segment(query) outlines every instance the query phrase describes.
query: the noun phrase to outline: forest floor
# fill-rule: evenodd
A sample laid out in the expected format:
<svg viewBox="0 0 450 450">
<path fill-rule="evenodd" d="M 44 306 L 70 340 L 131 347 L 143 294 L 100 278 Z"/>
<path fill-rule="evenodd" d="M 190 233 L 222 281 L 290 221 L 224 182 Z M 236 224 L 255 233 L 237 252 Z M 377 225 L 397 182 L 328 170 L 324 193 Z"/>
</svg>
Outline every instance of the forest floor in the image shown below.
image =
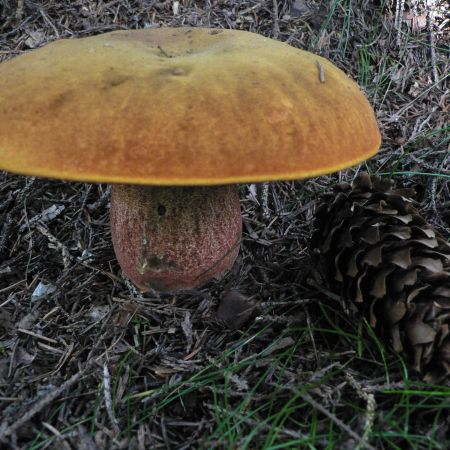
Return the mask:
<svg viewBox="0 0 450 450">
<path fill-rule="evenodd" d="M 308 180 L 270 183 L 268 201 L 269 219 L 262 219 L 254 185 L 240 187 L 244 234 L 239 257 L 229 275 L 196 291 L 168 295 L 142 294 L 122 276 L 112 248 L 109 220 L 109 191 L 107 186 L 33 178 L 0 172 L 0 448 L 43 449 L 171 449 L 204 448 L 443 449 L 450 448 L 450 386 L 431 385 L 412 372 L 404 359 L 379 340 L 366 322 L 349 315 L 341 302 L 324 288 L 308 248 L 319 195 L 341 181 L 352 181 L 360 169 L 394 178 L 399 186 L 415 186 L 420 213 L 446 238 L 450 238 L 449 13 L 446 1 L 346 0 L 248 0 L 166 1 L 132 0 L 107 1 L 75 0 L 18 1 L 0 0 L 0 61 L 4 61 L 58 39 L 88 36 L 115 30 L 165 26 L 186 26 L 240 29 L 259 33 L 330 59 L 360 85 L 375 110 L 383 137 L 380 152 L 364 164 L 336 173 Z M 258 304 L 257 314 L 237 328 L 217 319 L 216 310 L 228 291 L 235 290 Z"/>
</svg>

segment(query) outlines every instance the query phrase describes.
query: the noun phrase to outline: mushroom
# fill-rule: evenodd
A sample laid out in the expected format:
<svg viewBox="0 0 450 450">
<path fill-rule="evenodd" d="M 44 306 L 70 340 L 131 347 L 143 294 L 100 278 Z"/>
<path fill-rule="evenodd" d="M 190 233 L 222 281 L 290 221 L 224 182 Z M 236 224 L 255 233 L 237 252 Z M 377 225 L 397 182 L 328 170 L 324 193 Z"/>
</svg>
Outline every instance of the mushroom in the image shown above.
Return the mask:
<svg viewBox="0 0 450 450">
<path fill-rule="evenodd" d="M 60 40 L 0 64 L 0 169 L 20 174 L 89 182 L 112 183 L 111 212 L 112 239 L 118 260 L 125 274 L 141 289 L 171 290 L 196 287 L 226 272 L 233 264 L 238 253 L 242 227 L 237 184 L 304 178 L 328 173 L 359 163 L 374 154 L 380 145 L 380 136 L 372 108 L 355 83 L 326 59 L 259 35 L 242 31 L 199 28 L 161 28 L 129 31 L 116 31 L 92 37 Z"/>
</svg>

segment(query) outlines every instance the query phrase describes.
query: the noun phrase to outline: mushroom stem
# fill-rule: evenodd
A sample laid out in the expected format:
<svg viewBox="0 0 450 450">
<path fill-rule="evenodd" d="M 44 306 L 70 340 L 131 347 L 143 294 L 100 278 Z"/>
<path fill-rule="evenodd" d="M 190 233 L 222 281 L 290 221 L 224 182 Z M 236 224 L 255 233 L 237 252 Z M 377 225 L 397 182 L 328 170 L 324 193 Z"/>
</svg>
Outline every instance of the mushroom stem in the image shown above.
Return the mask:
<svg viewBox="0 0 450 450">
<path fill-rule="evenodd" d="M 237 186 L 181 187 L 164 187 L 121 185 L 114 185 L 112 189 L 111 204 L 111 223 L 113 244 L 118 261 L 125 274 L 142 290 L 156 289 L 160 291 L 195 288 L 226 273 L 232 266 L 237 256 L 242 233 L 242 221 Z"/>
</svg>

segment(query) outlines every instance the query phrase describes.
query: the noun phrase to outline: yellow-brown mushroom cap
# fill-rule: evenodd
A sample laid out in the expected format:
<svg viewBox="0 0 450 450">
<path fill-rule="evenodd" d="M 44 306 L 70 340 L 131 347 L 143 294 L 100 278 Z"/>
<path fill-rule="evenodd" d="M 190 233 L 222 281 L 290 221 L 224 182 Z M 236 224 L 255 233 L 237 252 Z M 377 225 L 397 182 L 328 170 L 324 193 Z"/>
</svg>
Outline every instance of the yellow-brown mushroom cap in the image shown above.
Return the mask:
<svg viewBox="0 0 450 450">
<path fill-rule="evenodd" d="M 132 31 L 118 31 L 87 38 L 60 40 L 0 64 L 0 169 L 23 174 L 85 181 L 161 185 L 203 185 L 304 178 L 331 172 L 361 162 L 375 153 L 380 144 L 380 136 L 372 108 L 355 83 L 326 59 L 249 32 L 200 28 L 161 28 Z"/>
</svg>

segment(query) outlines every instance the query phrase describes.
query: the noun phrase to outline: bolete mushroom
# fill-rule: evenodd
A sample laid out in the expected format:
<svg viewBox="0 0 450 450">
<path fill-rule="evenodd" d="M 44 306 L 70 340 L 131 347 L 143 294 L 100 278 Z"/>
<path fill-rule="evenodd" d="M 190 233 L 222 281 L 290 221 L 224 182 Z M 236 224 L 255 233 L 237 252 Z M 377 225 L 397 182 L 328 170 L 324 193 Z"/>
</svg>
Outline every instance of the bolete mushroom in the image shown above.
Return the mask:
<svg viewBox="0 0 450 450">
<path fill-rule="evenodd" d="M 376 152 L 380 143 L 380 136 L 372 108 L 355 83 L 326 59 L 250 32 L 201 28 L 161 28 L 130 31 L 116 31 L 92 37 L 60 40 L 0 64 L 0 169 L 22 174 L 81 181 L 113 183 L 111 203 L 112 233 L 115 252 L 123 271 L 140 288 L 175 289 L 196 287 L 229 270 L 237 257 L 242 229 L 237 184 L 312 177 L 341 169 L 365 160 Z"/>
</svg>

